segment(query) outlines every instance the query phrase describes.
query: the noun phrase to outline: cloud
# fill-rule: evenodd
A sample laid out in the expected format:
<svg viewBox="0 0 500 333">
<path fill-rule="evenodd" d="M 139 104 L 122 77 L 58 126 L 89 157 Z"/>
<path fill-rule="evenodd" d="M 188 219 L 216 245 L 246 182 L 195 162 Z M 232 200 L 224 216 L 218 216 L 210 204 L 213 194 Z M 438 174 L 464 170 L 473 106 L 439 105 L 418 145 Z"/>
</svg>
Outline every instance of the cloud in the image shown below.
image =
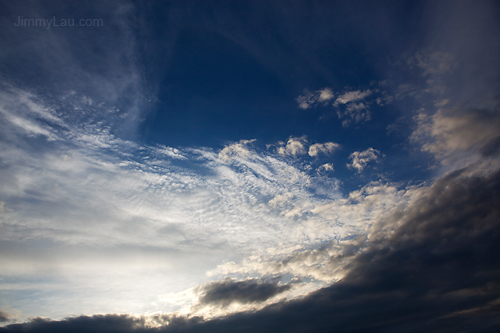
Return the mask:
<svg viewBox="0 0 500 333">
<path fill-rule="evenodd" d="M 322 165 L 318 168 L 318 173 L 327 172 L 333 172 L 334 170 L 333 164 L 329 163 L 326 163 Z"/>
<path fill-rule="evenodd" d="M 331 142 L 327 142 L 323 143 L 317 143 L 310 146 L 309 149 L 308 154 L 313 157 L 317 156 L 321 153 L 325 154 L 327 155 L 332 153 L 340 147 L 341 146 L 337 143 Z"/>
<path fill-rule="evenodd" d="M 306 110 L 307 109 L 311 107 L 317 100 L 312 93 L 306 90 L 305 90 L 303 95 L 299 95 L 296 100 L 298 104 L 299 108 Z"/>
<path fill-rule="evenodd" d="M 342 125 L 346 127 L 353 123 L 357 123 L 365 121 L 369 121 L 371 118 L 371 114 L 369 109 L 369 105 L 373 101 L 367 102 L 369 101 L 361 101 L 372 95 L 373 91 L 368 89 L 364 91 L 361 90 L 349 91 L 341 95 L 337 98 L 333 104 L 336 109 L 337 107 L 337 113 L 338 117 L 342 120 Z"/>
<path fill-rule="evenodd" d="M 235 156 L 244 158 L 249 156 L 250 155 L 250 151 L 246 148 L 249 144 L 257 140 L 253 139 L 251 140 L 240 140 L 239 143 L 235 143 L 227 146 L 222 149 L 219 153 L 219 159 L 226 161 Z"/>
<path fill-rule="evenodd" d="M 269 279 L 250 279 L 238 281 L 227 278 L 225 280 L 212 282 L 199 288 L 201 295 L 198 302 L 202 306 L 207 305 L 216 306 L 224 308 L 233 303 L 238 303 L 243 304 L 263 302 L 274 296 L 289 290 L 292 286 L 290 284 L 284 285 L 280 284 L 280 277 Z"/>
<path fill-rule="evenodd" d="M 381 155 L 380 151 L 370 147 L 370 148 L 360 152 L 358 151 L 353 152 L 349 157 L 353 162 L 347 164 L 348 167 L 356 169 L 358 173 L 362 172 L 365 167 L 372 161 L 377 161 Z"/>
<path fill-rule="evenodd" d="M 325 105 L 329 101 L 335 97 L 335 95 L 331 89 L 326 87 L 317 91 L 313 94 L 307 90 L 305 90 L 303 95 L 299 95 L 296 100 L 300 108 L 304 109 L 304 110 L 314 106 L 319 103 Z"/>
<path fill-rule="evenodd" d="M 341 331 L 399 331 L 411 329 L 418 331 L 478 331 L 493 332 L 498 329 L 498 303 L 500 299 L 500 289 L 497 282 L 500 278 L 498 257 L 491 254 L 499 252 L 500 228 L 497 222 L 500 217 L 500 209 L 496 203 L 500 200 L 500 172 L 470 174 L 471 170 L 463 169 L 445 176 L 430 187 L 421 188 L 408 204 L 391 211 L 377 219 L 368 238 L 361 242 L 366 244 L 361 252 L 357 246 L 351 253 L 350 268 L 343 278 L 329 286 L 297 299 L 269 305 L 261 310 L 234 314 L 205 321 L 198 317 L 155 315 L 150 319 L 115 315 L 72 318 L 60 321 L 36 319 L 26 323 L 7 325 L 0 332 L 15 332 L 76 331 L 145 332 L 154 331 L 145 324 L 155 322 L 166 332 L 236 331 L 251 332 L 257 329 L 262 332 L 275 332 L 277 327 L 281 330 L 314 331 L 336 330 Z M 216 296 L 211 300 L 217 302 L 226 298 L 251 302 L 246 293 L 253 288 L 259 289 L 256 298 L 263 299 L 276 291 L 276 284 L 267 285 L 258 279 L 240 283 L 227 280 L 210 285 Z"/>
<path fill-rule="evenodd" d="M 357 123 L 365 121 L 369 121 L 371 118 L 371 113 L 368 107 L 365 103 L 352 103 L 348 104 L 344 111 L 338 110 L 337 113 L 339 119 L 343 119 L 341 124 L 345 127 L 347 127 L 353 123 Z"/>
<path fill-rule="evenodd" d="M 286 145 L 283 143 L 279 144 L 278 148 L 277 149 L 278 154 L 286 156 L 287 155 L 297 156 L 298 155 L 305 155 L 307 151 L 306 148 L 307 143 L 307 139 L 305 135 L 301 137 L 292 137 L 287 141 Z"/>
<path fill-rule="evenodd" d="M 449 164 L 463 158 L 463 154 L 466 153 L 470 156 L 476 155 L 475 160 L 481 157 L 488 157 L 498 153 L 500 145 L 500 134 L 498 130 L 500 126 L 500 115 L 486 110 L 475 110 L 471 109 L 462 111 L 454 109 L 450 110 L 444 109 L 440 109 L 436 114 L 429 116 L 422 112 L 414 118 L 418 126 L 412 135 L 412 140 L 422 143 L 422 150 L 431 153 L 443 164 Z"/>
<path fill-rule="evenodd" d="M 408 59 L 408 65 L 412 66 L 416 66 L 423 70 L 423 75 L 426 76 L 437 74 L 441 75 L 452 71 L 457 64 L 455 58 L 452 54 L 446 52 L 438 51 L 431 52 L 427 51 L 425 52 L 418 52 L 415 56 Z"/>
<path fill-rule="evenodd" d="M 7 322 L 11 319 L 10 318 L 8 314 L 9 313 L 3 312 L 5 311 L 0 311 L 0 323 Z"/>
<path fill-rule="evenodd" d="M 3 164 L 0 197 L 3 209 L 0 238 L 2 277 L 0 289 L 13 290 L 6 302 L 18 304 L 19 295 L 28 290 L 35 290 L 41 294 L 37 307 L 23 303 L 23 316 L 40 315 L 61 318 L 69 313 L 77 313 L 83 306 L 90 311 L 104 313 L 117 308 L 129 313 L 176 311 L 196 301 L 196 295 L 187 294 L 172 304 L 160 299 L 161 295 L 178 294 L 192 287 L 213 280 L 204 274 L 224 261 L 241 262 L 251 255 L 268 248 L 298 246 L 304 249 L 335 238 L 342 239 L 364 230 L 357 222 L 339 221 L 332 215 L 311 213 L 315 207 L 333 202 L 341 197 L 337 180 L 321 176 L 306 162 L 286 159 L 282 156 L 302 157 L 310 150 L 305 137 L 290 139 L 287 145 L 281 145 L 288 156 L 249 149 L 252 140 L 243 140 L 215 152 L 208 148 L 175 148 L 163 146 L 144 146 L 116 137 L 105 123 L 81 123 L 79 118 L 67 117 L 52 110 L 34 96 L 29 97 L 31 104 L 19 101 L 16 94 L 25 95 L 22 91 L 8 91 L 2 100 L 0 118 L 12 113 L 37 125 L 43 124 L 56 141 L 43 140 L 17 128 L 7 121 L 0 122 L 2 139 L 0 154 Z M 332 152 L 337 144 L 328 142 L 313 145 L 318 154 Z M 315 274 L 316 267 L 304 265 L 299 275 Z M 86 99 L 74 96 L 73 109 L 80 108 Z M 126 300 L 113 298 L 116 293 L 125 295 Z M 114 276 L 113 285 L 108 285 L 109 276 Z M 166 287 L 164 276 L 172 276 Z M 309 291 L 315 284 L 308 284 Z"/>
<path fill-rule="evenodd" d="M 353 90 L 345 92 L 341 94 L 332 92 L 331 88 L 327 87 L 312 93 L 305 89 L 303 96 L 302 94 L 296 99 L 300 108 L 306 109 L 320 105 L 324 106 L 331 105 L 336 109 L 338 117 L 342 122 L 343 126 L 346 127 L 352 124 L 371 120 L 371 113 L 368 107 L 375 102 L 379 105 L 387 104 L 392 102 L 392 96 L 389 96 L 386 91 L 382 92 L 383 97 L 367 99 L 379 90 L 365 89 L 367 90 Z M 333 100 L 333 103 L 328 103 Z"/>
<path fill-rule="evenodd" d="M 319 93 L 318 101 L 321 102 L 325 102 L 330 100 L 334 98 L 335 95 L 334 94 L 330 88 L 327 87 L 323 89 L 318 91 Z"/>
<path fill-rule="evenodd" d="M 300 137 L 290 137 L 286 144 L 283 142 L 278 142 L 276 151 L 279 155 L 286 156 L 292 156 L 305 155 L 307 154 L 312 157 L 316 157 L 322 154 L 328 155 L 333 153 L 336 150 L 340 148 L 340 144 L 332 142 L 317 143 L 313 144 L 308 147 L 308 142 L 306 136 Z"/>
<path fill-rule="evenodd" d="M 337 98 L 334 103 L 334 107 L 340 104 L 346 104 L 364 99 L 372 94 L 372 90 L 368 89 L 364 91 L 359 90 L 349 91 L 343 94 L 338 97 Z"/>
</svg>

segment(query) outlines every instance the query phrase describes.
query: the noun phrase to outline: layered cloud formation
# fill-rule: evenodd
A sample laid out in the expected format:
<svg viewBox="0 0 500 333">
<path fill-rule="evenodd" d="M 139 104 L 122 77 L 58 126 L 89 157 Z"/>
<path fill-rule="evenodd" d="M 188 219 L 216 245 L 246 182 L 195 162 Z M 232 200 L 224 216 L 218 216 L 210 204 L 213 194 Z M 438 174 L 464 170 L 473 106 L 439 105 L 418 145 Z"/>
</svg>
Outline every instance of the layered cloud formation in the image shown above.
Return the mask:
<svg viewBox="0 0 500 333">
<path fill-rule="evenodd" d="M 16 44 L 8 34 L 3 37 L 20 50 L 0 53 L 3 62 L 0 104 L 0 332 L 202 332 L 435 331 L 498 332 L 499 323 L 500 282 L 500 150 L 498 4 L 484 2 L 480 5 L 435 3 L 397 7 L 380 4 L 353 19 L 351 35 L 338 37 L 341 25 L 332 25 L 330 3 L 296 3 L 278 28 L 268 22 L 255 34 L 254 18 L 273 19 L 284 12 L 281 4 L 262 2 L 262 8 L 212 8 L 210 4 L 170 5 L 164 12 L 137 4 L 102 5 L 102 13 L 112 13 L 110 34 L 76 32 L 76 36 L 99 40 L 96 44 L 82 42 L 66 30 L 43 34 L 31 29 L 26 44 Z M 225 130 L 218 144 L 170 144 L 172 129 L 194 136 Z M 416 15 L 403 14 L 432 26 L 419 36 L 400 30 L 400 14 L 416 10 Z M 387 42 L 371 30 L 375 23 L 394 24 L 386 20 L 387 12 L 399 16 Z M 32 47 L 39 72 L 31 77 L 18 68 Z M 148 34 L 139 27 L 153 17 L 155 40 L 139 43 Z M 388 52 L 373 49 L 373 44 L 393 45 L 392 37 L 402 44 Z M 156 128 L 146 122 L 159 122 L 157 141 L 144 134 Z M 229 88 L 213 77 L 237 76 Z M 243 81 L 266 87 L 249 93 Z M 35 79 L 51 77 L 55 83 L 38 84 Z M 149 63 L 175 63 L 142 70 Z M 160 39 L 169 45 L 159 51 L 154 48 Z M 352 11 L 337 4 L 341 16 Z M 315 28 L 304 38 L 300 28 Z M 145 17 L 131 15 L 138 6 Z M 138 48 L 148 56 L 138 62 Z M 317 73 L 300 80 L 305 70 Z M 382 19 L 371 21 L 372 12 L 377 12 Z M 165 112 L 167 121 L 151 114 Z M 358 39 L 367 43 L 360 53 Z M 56 64 L 72 73 L 66 77 Z M 366 65 L 375 55 L 378 63 Z M 210 54 L 212 41 L 218 51 Z M 251 116 L 242 115 L 248 106 Z M 241 121 L 249 124 L 232 128 Z"/>
<path fill-rule="evenodd" d="M 352 260 L 347 275 L 334 285 L 314 292 L 301 299 L 271 305 L 259 311 L 232 315 L 217 320 L 203 321 L 199 318 L 164 315 L 149 318 L 112 315 L 73 318 L 57 322 L 38 319 L 26 324 L 16 324 L 0 330 L 6 332 L 83 331 L 87 332 L 105 329 L 111 332 L 158 331 L 148 327 L 154 323 L 162 325 L 161 331 L 169 332 L 228 331 L 253 331 L 257 325 L 263 331 L 299 329 L 305 331 L 325 330 L 333 326 L 339 329 L 374 330 L 382 329 L 441 330 L 469 330 L 494 331 L 498 324 L 497 320 L 500 291 L 496 282 L 500 277 L 498 259 L 491 253 L 497 253 L 500 236 L 498 224 L 500 212 L 496 204 L 500 198 L 500 176 L 498 172 L 472 176 L 470 168 L 451 173 L 428 188 L 419 189 L 413 200 L 405 207 L 391 211 L 373 227 L 365 240 L 353 246 L 364 251 L 350 251 Z M 200 287 L 202 294 L 200 303 L 225 307 L 233 302 L 246 303 L 261 302 L 290 288 L 290 284 L 280 286 L 276 280 L 247 280 L 238 282 L 227 279 Z"/>
</svg>

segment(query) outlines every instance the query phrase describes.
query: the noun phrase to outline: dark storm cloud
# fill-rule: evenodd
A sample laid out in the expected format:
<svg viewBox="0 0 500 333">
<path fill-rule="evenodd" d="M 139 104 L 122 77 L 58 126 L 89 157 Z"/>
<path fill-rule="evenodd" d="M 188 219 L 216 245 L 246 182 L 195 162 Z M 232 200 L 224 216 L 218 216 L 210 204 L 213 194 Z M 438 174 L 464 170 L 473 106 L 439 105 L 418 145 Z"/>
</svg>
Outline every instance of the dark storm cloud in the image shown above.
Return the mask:
<svg viewBox="0 0 500 333">
<path fill-rule="evenodd" d="M 227 279 L 210 283 L 201 288 L 203 295 L 200 299 L 200 305 L 214 305 L 222 307 L 226 307 L 233 303 L 239 303 L 244 304 L 262 302 L 278 294 L 288 290 L 292 287 L 290 284 L 286 285 L 279 285 L 279 278 L 267 280 L 261 279 L 251 279 L 242 281 L 238 281 Z"/>
<path fill-rule="evenodd" d="M 204 322 L 197 319 L 179 319 L 182 324 L 164 326 L 162 330 L 174 332 L 234 331 L 255 332 L 295 331 L 300 332 L 337 331 L 464 331 L 497 331 L 500 326 L 500 283 L 500 206 L 500 172 L 484 176 L 467 176 L 469 170 L 461 169 L 438 181 L 405 209 L 394 212 L 377 228 L 390 231 L 374 233 L 367 248 L 353 260 L 351 270 L 342 280 L 331 286 L 312 293 L 302 299 L 275 304 L 253 313 L 242 313 Z M 104 326 L 108 332 L 129 332 L 139 325 L 129 317 L 108 316 L 104 317 L 83 317 L 54 322 L 36 320 L 25 324 L 9 325 L 0 332 L 46 332 L 71 332 L 85 331 L 99 331 Z M 224 302 L 228 299 L 248 302 L 264 300 L 279 291 L 277 283 L 267 283 L 251 280 L 238 282 L 224 281 L 208 286 L 205 302 Z"/>
<path fill-rule="evenodd" d="M 500 210 L 500 172 L 485 177 L 463 176 L 468 170 L 460 170 L 435 183 L 427 193 L 404 210 L 392 214 L 385 222 L 385 226 L 399 224 L 390 237 L 372 240 L 372 245 L 353 261 L 353 268 L 343 280 L 329 287 L 313 293 L 304 299 L 270 306 L 255 314 L 238 315 L 221 320 L 205 323 L 206 328 L 215 328 L 220 331 L 230 331 L 237 328 L 245 331 L 245 326 L 255 322 L 251 328 L 267 331 L 279 330 L 314 331 L 324 331 L 334 329 L 341 331 L 423 331 L 494 331 L 500 327 L 499 315 L 500 281 Z"/>
</svg>

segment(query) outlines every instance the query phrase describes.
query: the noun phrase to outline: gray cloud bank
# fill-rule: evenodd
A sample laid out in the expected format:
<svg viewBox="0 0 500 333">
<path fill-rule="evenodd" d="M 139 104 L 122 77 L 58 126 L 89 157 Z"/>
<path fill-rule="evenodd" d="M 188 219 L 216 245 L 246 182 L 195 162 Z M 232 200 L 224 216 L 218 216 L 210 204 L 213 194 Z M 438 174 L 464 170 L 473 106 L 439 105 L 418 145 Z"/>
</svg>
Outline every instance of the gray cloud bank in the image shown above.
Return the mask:
<svg viewBox="0 0 500 333">
<path fill-rule="evenodd" d="M 291 288 L 291 284 L 283 285 L 279 285 L 279 279 L 272 279 L 268 281 L 261 279 L 252 279 L 241 281 L 236 281 L 229 279 L 224 279 L 226 280 L 213 282 L 201 287 L 203 295 L 200 299 L 200 303 L 203 305 L 213 304 L 222 307 L 226 307 L 232 303 L 235 302 L 243 304 L 251 303 L 262 302 L 278 294 L 288 290 Z"/>
<path fill-rule="evenodd" d="M 335 329 L 339 331 L 378 331 L 493 332 L 499 329 L 500 279 L 500 206 L 500 171 L 486 174 L 480 172 L 472 173 L 471 166 L 451 173 L 436 182 L 406 207 L 395 209 L 386 219 L 375 226 L 369 237 L 369 245 L 353 259 L 349 273 L 339 282 L 310 294 L 303 298 L 274 304 L 255 312 L 240 313 L 206 321 L 198 317 L 174 317 L 166 315 L 157 317 L 162 325 L 158 328 L 148 328 L 143 318 L 115 315 L 71 318 L 60 321 L 37 319 L 21 324 L 13 324 L 0 328 L 0 332 L 150 332 L 156 331 L 175 332 L 234 332 L 274 332 L 278 331 L 319 332 Z M 207 285 L 202 301 L 224 304 L 233 300 L 259 302 L 280 292 L 277 282 L 252 280 L 238 282 L 227 280 Z"/>
</svg>

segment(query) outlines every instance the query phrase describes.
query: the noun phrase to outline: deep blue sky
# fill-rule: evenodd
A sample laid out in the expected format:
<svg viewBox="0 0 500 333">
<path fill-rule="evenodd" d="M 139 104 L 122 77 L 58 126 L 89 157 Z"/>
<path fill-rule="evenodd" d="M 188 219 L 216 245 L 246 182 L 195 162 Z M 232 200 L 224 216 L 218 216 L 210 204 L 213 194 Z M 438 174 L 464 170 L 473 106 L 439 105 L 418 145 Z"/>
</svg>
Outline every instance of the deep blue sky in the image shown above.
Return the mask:
<svg viewBox="0 0 500 333">
<path fill-rule="evenodd" d="M 154 95 L 156 102 L 140 127 L 140 138 L 149 143 L 157 142 L 172 146 L 207 146 L 217 148 L 241 139 L 256 139 L 261 146 L 293 136 L 305 135 L 313 142 L 333 141 L 342 143 L 344 149 L 339 156 L 347 157 L 351 151 L 372 146 L 376 142 L 377 148 L 394 155 L 405 156 L 390 169 L 399 170 L 403 161 L 414 163 L 408 160 L 407 129 L 404 135 L 387 135 L 385 128 L 406 112 L 407 105 L 401 104 L 378 108 L 374 105 L 372 121 L 345 129 L 333 110 L 322 108 L 299 110 L 295 99 L 306 89 L 312 91 L 326 87 L 341 91 L 347 87 L 367 89 L 388 78 L 395 62 L 401 57 L 402 50 L 409 54 L 420 47 L 420 40 L 426 39 L 425 22 L 420 21 L 426 10 L 425 2 L 400 2 L 377 4 L 311 1 L 294 3 L 286 6 L 278 2 L 197 2 L 190 2 L 182 7 L 175 3 L 156 3 L 148 7 L 147 34 L 138 43 L 144 47 L 144 68 L 153 82 L 159 82 Z M 411 175 L 394 175 L 395 181 Z M 414 168 L 410 173 L 419 174 Z M 344 172 L 342 164 L 338 170 Z"/>
</svg>

